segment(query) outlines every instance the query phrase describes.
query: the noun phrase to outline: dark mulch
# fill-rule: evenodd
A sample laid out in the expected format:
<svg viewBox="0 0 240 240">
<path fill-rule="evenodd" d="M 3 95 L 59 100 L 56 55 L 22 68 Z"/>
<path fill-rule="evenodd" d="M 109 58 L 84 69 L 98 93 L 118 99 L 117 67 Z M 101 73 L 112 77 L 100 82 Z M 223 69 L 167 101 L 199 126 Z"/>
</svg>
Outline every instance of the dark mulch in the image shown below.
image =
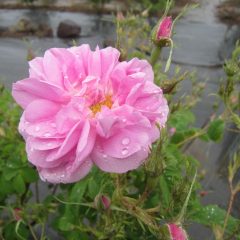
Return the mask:
<svg viewBox="0 0 240 240">
<path fill-rule="evenodd" d="M 221 21 L 222 21 L 229 24 L 239 24 L 240 22 L 240 0 L 226 0 L 228 1 L 224 2 L 217 7 L 217 15 Z"/>
</svg>

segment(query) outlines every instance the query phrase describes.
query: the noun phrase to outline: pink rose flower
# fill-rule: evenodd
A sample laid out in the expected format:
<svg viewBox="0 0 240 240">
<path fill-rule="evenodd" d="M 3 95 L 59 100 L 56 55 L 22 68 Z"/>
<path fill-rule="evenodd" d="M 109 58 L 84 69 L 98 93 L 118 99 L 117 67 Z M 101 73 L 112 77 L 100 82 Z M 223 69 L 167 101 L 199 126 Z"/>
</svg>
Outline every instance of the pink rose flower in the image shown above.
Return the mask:
<svg viewBox="0 0 240 240">
<path fill-rule="evenodd" d="M 185 240 L 189 239 L 187 237 L 187 235 L 184 229 L 181 227 L 177 225 L 172 223 L 173 224 L 169 224 L 167 225 L 170 233 L 171 240 Z"/>
<path fill-rule="evenodd" d="M 54 183 L 67 183 L 77 181 L 87 175 L 94 163 L 103 171 L 117 173 L 123 173 L 139 167 L 148 156 L 150 146 L 159 136 L 159 131 L 156 124 L 163 128 L 166 122 L 169 109 L 161 89 L 153 83 L 153 67 L 145 60 L 133 59 L 129 61 L 119 62 L 119 50 L 110 47 L 100 50 L 91 51 L 88 44 L 67 49 L 59 48 L 53 48 L 45 52 L 44 57 L 38 57 L 29 62 L 29 77 L 14 84 L 12 92 L 13 96 L 19 105 L 24 109 L 19 126 L 19 130 L 26 142 L 26 149 L 29 161 L 36 166 L 42 179 Z"/>
<path fill-rule="evenodd" d="M 172 17 L 165 17 L 160 23 L 157 30 L 157 40 L 164 39 L 169 39 L 171 38 L 172 30 L 172 26 L 173 22 L 172 21 Z"/>
</svg>

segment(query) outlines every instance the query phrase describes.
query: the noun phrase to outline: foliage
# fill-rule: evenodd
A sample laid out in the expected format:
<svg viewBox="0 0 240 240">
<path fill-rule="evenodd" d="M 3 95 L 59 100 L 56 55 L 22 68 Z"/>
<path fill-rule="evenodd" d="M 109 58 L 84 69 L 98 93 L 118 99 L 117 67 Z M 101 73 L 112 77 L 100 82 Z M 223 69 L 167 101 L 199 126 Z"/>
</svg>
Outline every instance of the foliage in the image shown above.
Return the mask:
<svg viewBox="0 0 240 240">
<path fill-rule="evenodd" d="M 226 62 L 225 69 L 228 79 L 220 85 L 219 100 L 223 100 L 226 107 L 223 113 L 213 119 L 201 128 L 194 127 L 195 117 L 193 113 L 193 108 L 200 99 L 205 84 L 197 82 L 194 73 L 184 73 L 177 67 L 174 75 L 170 80 L 168 74 L 161 72 L 163 62 L 159 61 L 154 65 L 155 79 L 157 84 L 164 90 L 170 106 L 170 115 L 166 129 L 162 133 L 161 138 L 153 145 L 150 157 L 142 167 L 134 171 L 119 175 L 106 173 L 94 168 L 86 178 L 74 184 L 48 185 L 48 190 L 43 194 L 43 190 L 39 190 L 37 172 L 27 161 L 24 149 L 24 144 L 17 131 L 17 126 L 20 115 L 20 110 L 13 101 L 8 91 L 1 86 L 0 93 L 0 199 L 1 205 L 0 238 L 8 240 L 27 239 L 31 236 L 35 239 L 50 239 L 46 232 L 46 227 L 55 229 L 64 239 L 74 240 L 97 239 L 166 239 L 162 227 L 164 223 L 175 222 L 182 224 L 196 222 L 212 228 L 216 235 L 216 239 L 240 239 L 239 227 L 240 220 L 230 216 L 232 204 L 236 195 L 240 190 L 240 183 L 232 182 L 239 169 L 239 152 L 235 154 L 233 160 L 229 166 L 229 180 L 231 192 L 230 204 L 227 211 L 215 205 L 203 206 L 200 201 L 198 191 L 201 190 L 200 177 L 193 181 L 198 165 L 198 160 L 186 153 L 186 148 L 196 139 L 219 142 L 222 138 L 224 130 L 230 122 L 234 122 L 239 133 L 240 125 L 240 120 L 237 114 L 239 110 L 239 96 L 237 86 L 240 74 L 239 58 L 240 46 L 236 47 L 232 59 Z M 117 24 L 118 38 L 116 45 L 121 51 L 121 59 L 128 59 L 136 56 L 141 58 L 150 59 L 152 46 L 148 43 L 151 29 L 148 22 L 143 16 L 131 16 L 120 19 Z M 188 81 L 192 87 L 190 92 L 178 97 L 182 80 Z M 110 207 L 103 206 L 99 196 L 103 195 L 111 199 Z M 185 200 L 190 196 L 189 202 Z M 47 182 L 41 184 L 47 186 Z"/>
</svg>

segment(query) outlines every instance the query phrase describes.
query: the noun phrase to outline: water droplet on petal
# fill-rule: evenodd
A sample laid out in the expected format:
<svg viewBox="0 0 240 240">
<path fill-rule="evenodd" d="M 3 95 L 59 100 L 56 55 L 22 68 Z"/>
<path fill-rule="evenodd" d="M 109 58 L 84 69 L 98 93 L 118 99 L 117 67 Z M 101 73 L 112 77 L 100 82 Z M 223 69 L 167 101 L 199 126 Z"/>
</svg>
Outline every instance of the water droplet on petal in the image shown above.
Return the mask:
<svg viewBox="0 0 240 240">
<path fill-rule="evenodd" d="M 128 145 L 130 143 L 130 139 L 129 138 L 126 138 L 122 139 L 122 144 L 124 145 Z"/>
<path fill-rule="evenodd" d="M 103 149 L 99 146 L 97 146 L 98 151 L 101 153 L 103 152 Z"/>
<path fill-rule="evenodd" d="M 68 79 L 68 76 L 66 75 L 65 74 L 64 79 Z"/>
<path fill-rule="evenodd" d="M 66 169 L 66 173 L 67 172 L 71 171 L 72 167 L 72 165 L 68 165 Z"/>
<path fill-rule="evenodd" d="M 46 133 L 45 132 L 44 137 L 50 137 L 52 135 L 50 133 Z"/>
<path fill-rule="evenodd" d="M 125 118 L 121 120 L 123 121 L 121 122 L 126 123 L 127 120 Z"/>
<path fill-rule="evenodd" d="M 48 143 L 47 146 L 50 146 L 48 147 L 52 146 L 52 143 Z"/>
<path fill-rule="evenodd" d="M 91 166 L 91 162 L 89 161 L 90 160 L 86 161 L 87 166 L 90 167 Z"/>
<path fill-rule="evenodd" d="M 40 127 L 38 126 L 37 127 L 36 125 L 35 130 L 37 133 L 40 129 Z"/>
<path fill-rule="evenodd" d="M 51 125 L 54 129 L 56 127 L 56 123 L 51 123 Z"/>
<path fill-rule="evenodd" d="M 143 150 L 145 153 L 147 150 L 147 148 L 144 147 Z"/>
<path fill-rule="evenodd" d="M 123 148 L 122 151 L 122 155 L 127 155 L 128 153 L 128 149 L 127 148 Z"/>
</svg>

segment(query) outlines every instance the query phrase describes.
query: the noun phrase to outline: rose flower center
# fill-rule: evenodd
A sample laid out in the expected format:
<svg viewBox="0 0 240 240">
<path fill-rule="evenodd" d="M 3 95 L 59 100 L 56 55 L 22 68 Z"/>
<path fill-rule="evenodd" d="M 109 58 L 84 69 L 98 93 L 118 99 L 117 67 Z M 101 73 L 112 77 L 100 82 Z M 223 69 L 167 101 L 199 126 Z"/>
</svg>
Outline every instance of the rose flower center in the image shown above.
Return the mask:
<svg viewBox="0 0 240 240">
<path fill-rule="evenodd" d="M 109 96 L 106 96 L 105 100 L 101 102 L 99 102 L 95 104 L 94 104 L 90 107 L 91 111 L 95 114 L 94 115 L 99 112 L 101 111 L 101 107 L 104 106 L 106 106 L 111 109 L 111 108 L 113 104 L 111 96 L 107 95 Z"/>
</svg>

